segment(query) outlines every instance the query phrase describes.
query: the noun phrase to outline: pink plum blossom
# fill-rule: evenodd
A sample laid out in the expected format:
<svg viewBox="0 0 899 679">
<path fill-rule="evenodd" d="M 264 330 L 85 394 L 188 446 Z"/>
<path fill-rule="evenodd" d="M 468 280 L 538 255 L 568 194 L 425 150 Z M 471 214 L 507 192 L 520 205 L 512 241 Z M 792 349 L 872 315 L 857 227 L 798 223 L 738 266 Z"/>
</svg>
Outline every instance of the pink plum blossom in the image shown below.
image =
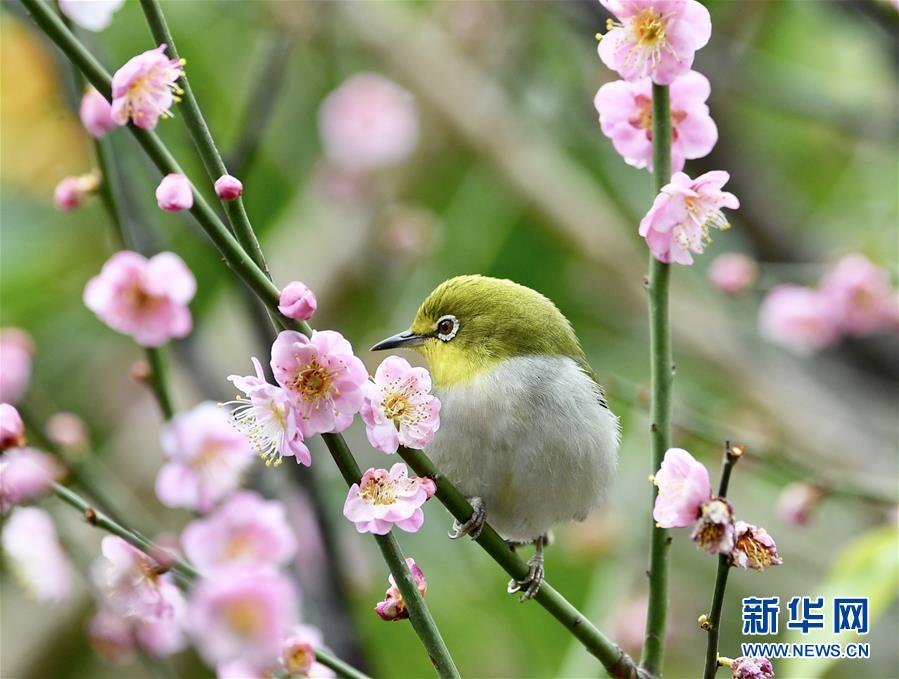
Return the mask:
<svg viewBox="0 0 899 679">
<path fill-rule="evenodd" d="M 170 252 L 163 252 L 149 259 L 135 252 L 121 251 L 113 255 L 104 265 L 100 274 L 89 281 L 84 291 L 84 303 L 103 321 L 114 330 L 130 336 L 141 346 L 158 346 L 176 337 L 185 337 L 192 329 L 192 319 L 188 306 L 196 291 L 196 279 L 181 258 Z"/>
<path fill-rule="evenodd" d="M 19 402 L 26 390 L 30 380 L 32 365 L 33 344 L 28 334 L 17 328 L 8 327 L 0 330 L 0 401 L 15 404 Z"/>
<path fill-rule="evenodd" d="M 170 617 L 160 620 L 133 618 L 129 619 L 133 625 L 133 632 L 137 643 L 141 650 L 154 657 L 167 657 L 183 650 L 189 645 L 185 629 L 187 609 L 187 604 L 179 589 L 169 597 L 169 602 L 172 606 L 172 611 Z"/>
<path fill-rule="evenodd" d="M 761 571 L 770 566 L 783 564 L 773 539 L 764 528 L 755 526 L 743 521 L 736 521 L 734 528 L 734 537 L 735 541 L 733 550 L 730 554 L 730 562 L 733 566 Z"/>
<path fill-rule="evenodd" d="M 80 207 L 86 198 L 97 190 L 99 186 L 99 179 L 96 174 L 90 173 L 85 175 L 75 176 L 67 176 L 58 183 L 54 191 L 54 201 L 58 209 L 62 211 L 71 211 Z"/>
<path fill-rule="evenodd" d="M 269 570 L 257 571 L 241 569 L 232 572 L 222 571 L 212 578 L 197 581 L 190 595 L 187 620 L 188 632 L 201 656 L 210 666 L 218 666 L 241 659 L 251 667 L 269 663 L 279 655 L 282 642 L 296 623 L 298 615 L 297 594 L 290 580 L 283 575 Z"/>
<path fill-rule="evenodd" d="M 12 570 L 22 584 L 41 602 L 61 602 L 70 599 L 72 591 L 72 569 L 68 558 L 62 548 L 50 515 L 43 509 L 16 507 L 4 523 L 2 534 L 2 544 Z"/>
<path fill-rule="evenodd" d="M 9 448 L 17 448 L 25 445 L 25 429 L 24 424 L 18 411 L 15 407 L 7 403 L 0 403 L 0 452 Z"/>
<path fill-rule="evenodd" d="M 60 480 L 64 475 L 64 469 L 56 459 L 48 454 L 34 448 L 24 447 L 8 449 L 0 458 L 0 511 L 5 512 L 13 505 L 28 503 L 39 499 L 49 492 L 54 482 Z"/>
<path fill-rule="evenodd" d="M 731 667 L 732 679 L 769 679 L 775 675 L 771 662 L 767 658 L 761 657 L 754 657 L 740 656 L 732 661 Z"/>
<path fill-rule="evenodd" d="M 299 417 L 298 424 L 304 436 L 328 432 L 341 432 L 351 425 L 353 416 L 360 410 L 363 400 L 362 385 L 367 381 L 368 375 L 363 363 L 354 355 L 350 343 L 337 331 L 313 331 L 311 338 L 295 331 L 281 331 L 272 347 L 271 364 L 275 380 L 286 392 Z"/>
<path fill-rule="evenodd" d="M 299 281 L 292 281 L 281 290 L 279 301 L 279 310 L 285 317 L 297 320 L 307 320 L 311 318 L 317 309 L 317 301 L 313 292 L 303 283 Z"/>
<path fill-rule="evenodd" d="M 696 542 L 699 547 L 711 554 L 730 554 L 734 548 L 735 538 L 735 530 L 732 507 L 726 499 L 716 497 L 704 503 L 701 508 L 701 514 L 691 534 L 691 539 Z"/>
<path fill-rule="evenodd" d="M 106 661 L 116 663 L 125 661 L 134 651 L 136 641 L 134 637 L 131 620 L 105 609 L 100 608 L 91 620 L 88 627 L 88 634 L 92 648 Z"/>
<path fill-rule="evenodd" d="M 715 258 L 710 265 L 708 272 L 708 277 L 710 281 L 716 288 L 729 295 L 737 295 L 750 289 L 756 282 L 758 275 L 758 266 L 755 260 L 745 255 L 737 253 L 725 253 Z"/>
<path fill-rule="evenodd" d="M 323 645 L 322 633 L 315 627 L 301 624 L 294 627 L 290 634 L 283 642 L 280 655 L 280 665 L 291 676 L 324 678 L 336 676 L 333 670 L 316 661 L 315 651 Z"/>
<path fill-rule="evenodd" d="M 182 174 L 171 173 L 164 176 L 157 188 L 155 194 L 159 208 L 167 212 L 178 212 L 191 209 L 193 205 L 193 191 L 189 180 Z"/>
<path fill-rule="evenodd" d="M 385 595 L 385 599 L 379 602 L 375 607 L 375 613 L 384 620 L 393 621 L 407 619 L 409 614 L 402 595 L 392 574 L 388 576 L 390 586 Z M 423 598 L 428 590 L 428 584 L 423 572 L 411 557 L 406 559 L 406 564 L 420 593 Z"/>
<path fill-rule="evenodd" d="M 296 540 L 286 517 L 285 507 L 281 502 L 265 499 L 255 492 L 247 490 L 234 493 L 206 517 L 192 521 L 183 531 L 181 541 L 188 560 L 202 571 L 208 573 L 227 566 L 256 567 L 277 566 L 292 558 L 296 551 Z"/>
<path fill-rule="evenodd" d="M 726 229 L 730 226 L 721 212 L 721 208 L 737 209 L 740 203 L 733 194 L 720 190 L 729 179 L 729 173 L 722 171 L 712 171 L 693 179 L 681 172 L 676 173 L 655 199 L 652 207 L 640 223 L 639 234 L 645 238 L 655 258 L 662 262 L 689 265 L 693 263 L 692 253 L 702 253 L 709 240 L 709 228 Z"/>
<path fill-rule="evenodd" d="M 670 448 L 666 452 L 659 470 L 653 477 L 653 481 L 658 488 L 658 494 L 654 503 L 653 517 L 661 528 L 687 527 L 700 517 L 702 505 L 712 498 L 712 490 L 708 472 L 705 466 L 697 461 L 688 451 L 678 448 Z"/>
<path fill-rule="evenodd" d="M 652 168 L 652 83 L 648 77 L 632 82 L 621 80 L 605 84 L 598 91 L 594 101 L 603 134 L 611 139 L 615 148 L 628 164 L 638 168 Z M 710 93 L 710 84 L 705 76 L 695 71 L 691 71 L 676 80 L 670 85 L 670 99 L 672 138 L 671 146 L 672 172 L 679 172 L 684 168 L 685 160 L 704 157 L 713 149 L 718 137 L 717 128 L 705 103 Z"/>
<path fill-rule="evenodd" d="M 839 338 L 838 321 L 836 311 L 825 296 L 817 290 L 800 286 L 786 284 L 775 287 L 762 302 L 759 312 L 759 324 L 761 335 L 766 339 L 801 355 L 806 355 L 834 343 Z"/>
<path fill-rule="evenodd" d="M 599 58 L 610 68 L 618 72 L 624 80 L 633 81 L 648 77 L 660 85 L 669 85 L 692 68 L 695 52 L 707 43 L 711 34 L 711 20 L 708 10 L 696 0 L 601 0 L 602 4 L 617 17 L 620 23 L 609 21 L 609 31 L 601 38 L 598 47 Z"/>
<path fill-rule="evenodd" d="M 369 441 L 372 446 L 386 453 L 396 453 L 399 445 L 421 450 L 430 444 L 439 426 L 440 401 L 429 393 L 431 389 L 431 379 L 427 369 L 419 367 L 414 368 L 404 359 L 397 356 L 390 356 L 379 365 L 373 382 L 366 382 L 363 388 L 365 398 L 361 412 Z"/>
<path fill-rule="evenodd" d="M 850 254 L 840 259 L 824 276 L 819 285 L 820 293 L 834 311 L 840 332 L 850 335 L 858 336 L 899 327 L 899 301 L 887 270 L 877 266 L 862 254 Z"/>
<path fill-rule="evenodd" d="M 822 490 L 805 482 L 795 482 L 788 485 L 781 491 L 776 504 L 776 513 L 784 522 L 795 526 L 800 526 L 807 523 L 814 508 L 822 497 Z"/>
<path fill-rule="evenodd" d="M 66 412 L 60 412 L 53 415 L 48 419 L 45 428 L 47 436 L 51 441 L 63 449 L 75 451 L 83 450 L 87 445 L 89 438 L 87 427 L 83 420 L 75 414 Z"/>
<path fill-rule="evenodd" d="M 165 53 L 167 45 L 162 44 L 158 47 L 144 52 L 132 58 L 116 71 L 112 80 L 112 118 L 119 125 L 126 125 L 130 119 L 136 127 L 154 130 L 160 117 L 172 117 L 171 107 L 177 102 L 182 91 L 176 83 L 183 73 L 183 61 L 168 58 Z"/>
<path fill-rule="evenodd" d="M 163 572 L 159 563 L 119 537 L 110 535 L 103 538 L 101 545 L 102 556 L 95 561 L 92 568 L 92 579 L 103 600 L 104 605 L 116 614 L 148 621 L 170 621 L 174 619 L 182 595 L 170 572 Z"/>
<path fill-rule="evenodd" d="M 409 477 L 405 464 L 397 463 L 389 470 L 369 468 L 363 476 L 360 483 L 352 485 L 346 499 L 343 512 L 345 517 L 354 523 L 358 532 L 362 533 L 387 534 L 394 525 L 408 532 L 417 532 L 425 520 L 421 506 L 437 491 L 433 480 L 425 477 Z"/>
<path fill-rule="evenodd" d="M 79 113 L 81 121 L 86 130 L 95 138 L 99 138 L 103 136 L 110 130 L 118 126 L 112 117 L 111 105 L 103 95 L 92 86 L 88 86 L 85 91 L 80 102 Z"/>
<path fill-rule="evenodd" d="M 67 18 L 82 28 L 96 32 L 102 31 L 110 25 L 114 13 L 118 11 L 124 4 L 125 0 L 59 0 L 59 9 Z"/>
<path fill-rule="evenodd" d="M 206 513 L 223 498 L 237 488 L 244 472 L 253 461 L 253 453 L 246 438 L 231 425 L 227 414 L 213 403 L 206 402 L 175 416 L 163 430 L 161 440 L 168 462 L 161 468 L 156 481 L 156 495 L 168 507 L 182 507 Z"/>
<path fill-rule="evenodd" d="M 284 389 L 267 383 L 259 361 L 253 356 L 252 361 L 256 372 L 255 376 L 243 376 L 231 375 L 228 379 L 246 395 L 224 404 L 234 406 L 230 413 L 231 421 L 238 430 L 245 435 L 251 445 L 268 466 L 279 466 L 285 457 L 294 457 L 297 463 L 307 466 L 311 465 L 311 456 L 299 427 L 296 413 Z"/>
<path fill-rule="evenodd" d="M 319 131 L 327 158 L 341 169 L 354 172 L 368 172 L 399 164 L 409 156 L 417 145 L 419 133 L 418 115 L 412 94 L 385 77 L 372 73 L 361 73 L 351 77 L 328 95 L 321 105 L 318 116 Z"/>
<path fill-rule="evenodd" d="M 241 196 L 243 192 L 243 186 L 240 180 L 228 174 L 224 174 L 215 181 L 214 186 L 217 196 L 224 201 L 231 201 L 235 200 Z"/>
</svg>

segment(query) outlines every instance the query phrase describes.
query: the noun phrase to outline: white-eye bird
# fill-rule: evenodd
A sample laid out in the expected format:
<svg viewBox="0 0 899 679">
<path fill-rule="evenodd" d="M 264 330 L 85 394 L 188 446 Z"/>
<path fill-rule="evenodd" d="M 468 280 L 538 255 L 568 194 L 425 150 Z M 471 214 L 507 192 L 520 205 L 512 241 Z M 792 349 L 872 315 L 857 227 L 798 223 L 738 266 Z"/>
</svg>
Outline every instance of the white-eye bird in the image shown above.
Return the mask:
<svg viewBox="0 0 899 679">
<path fill-rule="evenodd" d="M 510 281 L 468 274 L 445 281 L 425 299 L 409 329 L 375 344 L 372 351 L 406 347 L 419 351 L 428 362 L 435 392 L 441 401 L 440 426 L 427 451 L 441 472 L 468 497 L 476 513 L 464 524 L 455 523 L 449 537 L 478 536 L 486 519 L 511 546 L 534 542 L 537 550 L 529 562 L 530 571 L 526 580 L 510 582 L 509 592 L 522 591 L 521 601 L 534 597 L 544 577 L 543 550 L 549 530 L 555 523 L 583 519 L 602 502 L 616 468 L 619 439 L 619 420 L 610 410 L 569 321 L 550 300 L 534 290 Z"/>
</svg>

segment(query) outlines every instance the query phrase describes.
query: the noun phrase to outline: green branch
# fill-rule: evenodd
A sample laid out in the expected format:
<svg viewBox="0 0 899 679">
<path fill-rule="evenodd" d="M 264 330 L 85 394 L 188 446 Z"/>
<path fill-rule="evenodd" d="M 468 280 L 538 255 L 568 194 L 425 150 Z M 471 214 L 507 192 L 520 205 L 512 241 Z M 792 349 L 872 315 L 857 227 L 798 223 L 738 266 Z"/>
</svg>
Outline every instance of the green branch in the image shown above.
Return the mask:
<svg viewBox="0 0 899 679">
<path fill-rule="evenodd" d="M 321 649 L 315 649 L 315 657 L 318 662 L 335 671 L 339 677 L 347 679 L 370 679 L 370 677 L 342 660 Z"/>
<path fill-rule="evenodd" d="M 652 473 L 659 469 L 664 455 L 671 444 L 671 429 L 673 366 L 668 300 L 669 292 L 670 265 L 660 262 L 650 253 L 648 288 L 650 340 L 650 361 L 652 390 L 651 419 Z M 671 539 L 668 530 L 653 524 L 650 548 L 649 577 L 649 597 L 642 662 L 642 668 L 659 677 L 663 665 L 668 603 L 668 560 Z M 655 193 L 659 192 L 670 180 L 671 160 L 671 125 L 668 87 L 653 84 L 653 170 Z M 653 485 L 652 505 L 658 490 Z"/>
<path fill-rule="evenodd" d="M 729 557 L 725 555 L 719 555 L 715 583 L 710 611 L 708 615 L 701 624 L 702 628 L 708 633 L 706 655 L 703 679 L 714 679 L 718 666 L 718 645 L 720 624 L 728 575 L 731 568 Z M 742 455 L 742 450 L 731 448 L 730 441 L 726 443 L 718 494 L 719 498 L 725 498 L 728 491 L 730 478 L 733 468 Z"/>
<path fill-rule="evenodd" d="M 183 73 L 178 83 L 184 91 L 179 109 L 190 135 L 206 169 L 210 181 L 214 183 L 220 176 L 229 174 L 192 90 L 188 76 Z M 239 242 L 260 269 L 268 275 L 268 268 L 259 243 L 245 210 L 241 197 L 231 201 L 221 201 Z M 167 51 L 173 59 L 181 59 L 158 0 L 141 0 L 141 5 L 156 44 L 167 43 Z"/>
</svg>

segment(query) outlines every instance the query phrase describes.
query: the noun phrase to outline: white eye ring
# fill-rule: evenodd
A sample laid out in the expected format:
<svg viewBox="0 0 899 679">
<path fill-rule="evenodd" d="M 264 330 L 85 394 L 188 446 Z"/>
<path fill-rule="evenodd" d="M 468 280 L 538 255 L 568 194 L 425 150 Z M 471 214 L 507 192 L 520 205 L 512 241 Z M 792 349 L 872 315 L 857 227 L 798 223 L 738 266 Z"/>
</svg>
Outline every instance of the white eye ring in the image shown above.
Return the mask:
<svg viewBox="0 0 899 679">
<path fill-rule="evenodd" d="M 435 326 L 438 330 L 437 333 L 437 337 L 444 342 L 448 342 L 454 338 L 458 332 L 460 324 L 458 319 L 453 315 L 444 315 L 436 322 Z M 452 330 L 447 333 L 442 333 L 438 331 L 442 323 L 447 320 L 452 322 Z"/>
</svg>

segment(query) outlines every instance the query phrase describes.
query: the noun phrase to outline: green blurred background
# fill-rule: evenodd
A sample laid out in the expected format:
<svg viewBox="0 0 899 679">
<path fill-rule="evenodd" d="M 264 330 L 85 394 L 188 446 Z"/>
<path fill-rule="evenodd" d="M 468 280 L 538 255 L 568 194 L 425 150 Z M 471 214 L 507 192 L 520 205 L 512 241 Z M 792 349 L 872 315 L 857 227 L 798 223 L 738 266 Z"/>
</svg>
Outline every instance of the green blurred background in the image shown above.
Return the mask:
<svg viewBox="0 0 899 679">
<path fill-rule="evenodd" d="M 548 554 L 548 579 L 630 653 L 639 653 L 649 529 L 648 336 L 642 284 L 648 256 L 635 228 L 653 197 L 649 174 L 626 166 L 600 132 L 591 98 L 613 76 L 596 58 L 594 33 L 604 30 L 606 14 L 595 2 L 229 2 L 180 0 L 163 4 L 198 99 L 220 146 L 244 181 L 246 206 L 269 257 L 276 282 L 302 279 L 319 294 L 316 327 L 340 329 L 373 371 L 379 359 L 363 350 L 378 339 L 408 326 L 419 301 L 441 280 L 465 272 L 507 277 L 544 292 L 570 317 L 623 425 L 620 472 L 609 507 L 581 524 L 561 527 Z M 896 677 L 899 666 L 896 593 L 897 349 L 895 334 L 845 343 L 812 358 L 797 358 L 761 342 L 755 329 L 759 295 L 779 282 L 813 283 L 829 259 L 858 250 L 895 273 L 897 254 L 897 12 L 889 3 L 767 0 L 708 2 L 715 30 L 694 66 L 712 81 L 710 107 L 721 137 L 711 157 L 686 163 L 688 174 L 726 168 L 743 205 L 695 267 L 676 269 L 673 307 L 676 360 L 675 441 L 717 471 L 724 439 L 746 443 L 750 455 L 736 470 L 730 494 L 738 516 L 767 527 L 776 539 L 785 564 L 764 574 L 736 571 L 730 578 L 721 637 L 721 654 L 739 656 L 741 597 L 753 595 L 871 595 L 871 660 L 848 662 L 774 662 L 779 677 Z M 155 499 L 152 482 L 162 459 L 157 411 L 148 393 L 128 377 L 140 349 L 99 322 L 81 303 L 82 288 L 112 252 L 109 224 L 98 200 L 69 215 L 54 210 L 51 191 L 60 178 L 93 168 L 91 144 L 71 106 L 75 90 L 67 66 L 14 2 L 3 2 L 0 127 L 2 326 L 21 326 L 36 340 L 35 376 L 24 407 L 38 422 L 59 411 L 77 412 L 92 430 L 91 470 L 143 530 L 177 532 L 191 516 L 164 509 Z M 504 593 L 506 576 L 478 547 L 445 539 L 452 518 L 432 502 L 422 531 L 399 538 L 430 579 L 428 602 L 464 677 L 601 677 L 601 668 L 536 603 L 520 606 Z M 312 522 L 306 556 L 299 559 L 306 617 L 323 627 L 332 646 L 359 660 L 346 636 L 355 628 L 370 672 L 379 677 L 428 677 L 431 668 L 407 624 L 384 624 L 371 611 L 388 583 L 374 544 L 340 516 L 345 488 L 321 441 L 314 441 L 312 469 L 258 469 L 252 482 L 289 501 L 303 523 L 313 477 L 339 560 L 336 568 L 321 562 Z M 230 396 L 227 374 L 247 372 L 250 355 L 266 356 L 242 290 L 187 214 L 164 214 L 155 207 L 156 173 L 124 130 L 111 135 L 124 176 L 128 226 L 148 252 L 169 248 L 180 254 L 198 277 L 194 335 L 171 349 L 178 407 Z M 317 107 L 328 92 L 359 70 L 383 73 L 415 93 L 423 127 L 415 156 L 398 169 L 349 184 L 336 179 L 323 162 L 316 124 Z M 3 571 L 0 641 L 2 677 L 143 677 L 145 665 L 105 666 L 89 650 L 84 631 L 92 609 L 85 580 L 75 601 L 54 611 L 31 602 Z M 672 553 L 670 626 L 666 677 L 696 677 L 704 655 L 705 637 L 695 621 L 709 606 L 716 560 L 700 553 L 679 530 Z M 109 70 L 153 45 L 138 4 L 129 1 L 105 32 L 83 36 Z M 759 294 L 732 300 L 710 290 L 704 272 L 713 255 L 727 251 L 750 252 L 763 266 Z M 787 526 L 774 514 L 775 499 L 788 481 L 808 479 L 832 489 L 806 527 Z M 177 110 L 157 129 L 199 187 L 212 194 Z M 49 501 L 81 572 L 97 553 L 98 534 Z M 363 467 L 384 465 L 357 424 L 346 434 Z M 338 576 L 346 587 L 352 624 L 348 626 L 324 583 Z M 187 652 L 170 663 L 179 676 L 205 676 Z"/>
</svg>

